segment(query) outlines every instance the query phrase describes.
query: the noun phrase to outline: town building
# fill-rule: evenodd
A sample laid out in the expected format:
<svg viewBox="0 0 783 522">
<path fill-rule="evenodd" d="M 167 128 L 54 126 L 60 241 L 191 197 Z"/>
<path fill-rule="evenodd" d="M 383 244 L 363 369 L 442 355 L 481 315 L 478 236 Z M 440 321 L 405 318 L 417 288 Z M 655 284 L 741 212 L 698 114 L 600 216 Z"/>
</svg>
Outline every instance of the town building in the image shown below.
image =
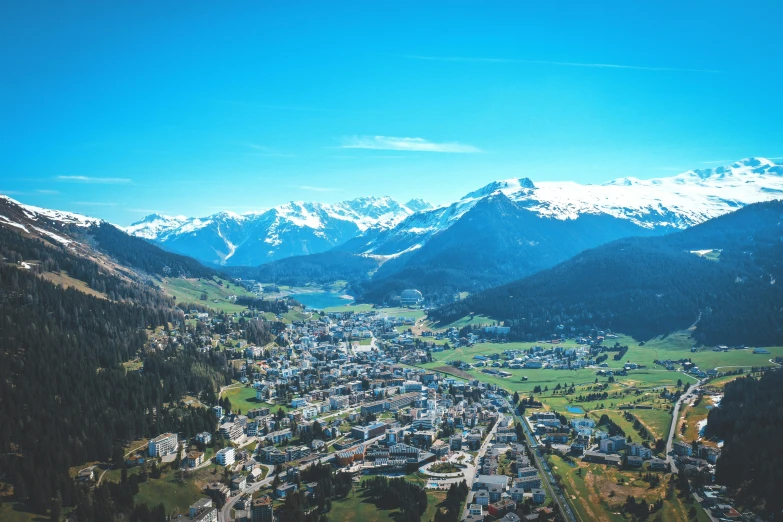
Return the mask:
<svg viewBox="0 0 783 522">
<path fill-rule="evenodd" d="M 235 462 L 235 451 L 233 447 L 227 447 L 218 451 L 215 456 L 216 461 L 218 465 L 225 466 L 229 466 Z"/>
<path fill-rule="evenodd" d="M 178 448 L 178 441 L 177 434 L 166 433 L 160 435 L 149 441 L 148 454 L 152 457 L 162 457 L 176 452 Z"/>
<path fill-rule="evenodd" d="M 250 522 L 274 522 L 274 514 L 272 500 L 270 496 L 263 496 L 252 500 Z"/>
<path fill-rule="evenodd" d="M 186 465 L 190 468 L 194 468 L 202 464 L 204 459 L 204 453 L 199 451 L 189 451 L 186 457 Z"/>
</svg>

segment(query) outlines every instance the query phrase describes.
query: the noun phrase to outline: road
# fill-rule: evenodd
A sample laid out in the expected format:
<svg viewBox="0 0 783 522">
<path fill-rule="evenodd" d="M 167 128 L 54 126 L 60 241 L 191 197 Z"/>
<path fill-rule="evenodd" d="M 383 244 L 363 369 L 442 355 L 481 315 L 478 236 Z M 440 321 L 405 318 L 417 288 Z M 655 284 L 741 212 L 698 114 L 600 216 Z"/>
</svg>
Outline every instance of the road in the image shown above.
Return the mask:
<svg viewBox="0 0 783 522">
<path fill-rule="evenodd" d="M 449 485 L 453 483 L 460 483 L 468 480 L 468 477 L 474 477 L 476 473 L 476 468 L 473 464 L 469 454 L 461 451 L 456 451 L 448 459 L 448 461 L 460 467 L 460 471 L 456 473 L 435 473 L 427 470 L 440 461 L 431 462 L 419 468 L 419 471 L 435 482 L 442 486 Z M 461 461 L 457 459 L 461 456 L 466 457 Z"/>
<path fill-rule="evenodd" d="M 148 442 L 146 442 L 141 445 L 137 447 L 130 450 L 124 454 L 124 458 L 127 458 L 130 454 L 134 453 L 139 450 L 148 446 Z M 96 486 L 100 486 L 100 485 L 105 474 L 109 471 L 114 468 L 114 465 L 112 464 L 102 472 L 96 482 Z M 98 466 L 93 466 L 94 468 Z"/>
<path fill-rule="evenodd" d="M 253 484 L 244 490 L 229 498 L 218 514 L 218 522 L 231 522 L 230 512 L 235 504 L 242 495 L 249 493 L 251 494 L 270 484 L 274 478 L 273 469 L 263 463 L 262 465 L 270 469 L 269 475 L 262 480 Z M 304 465 L 299 466 L 299 469 L 302 470 L 318 462 L 318 464 L 328 462 L 334 458 L 334 453 L 325 455 L 316 461 L 311 461 Z M 385 435 L 381 435 L 364 442 L 364 444 L 369 445 L 385 437 Z"/>
<path fill-rule="evenodd" d="M 667 462 L 669 463 L 672 473 L 677 473 L 678 471 L 675 460 L 672 457 L 674 437 L 676 436 L 678 422 L 680 409 L 685 400 L 693 396 L 694 394 L 707 379 L 699 381 L 688 388 L 687 392 L 683 393 L 675 404 L 672 417 L 672 422 L 667 440 L 666 447 Z"/>
<path fill-rule="evenodd" d="M 554 476 L 546 461 L 540 456 L 538 446 L 524 419 L 520 418 L 516 411 L 506 398 L 506 403 L 514 418 L 517 422 L 521 422 L 530 450 L 530 457 L 542 478 L 542 484 L 546 489 L 550 498 L 554 499 L 558 505 L 563 516 L 570 522 L 576 522 L 579 520 L 566 499 L 560 487 L 555 480 Z"/>
<path fill-rule="evenodd" d="M 504 417 L 503 414 L 499 414 L 498 418 L 492 429 L 486 436 L 476 456 L 473 461 L 474 472 L 470 475 L 466 475 L 465 480 L 469 490 L 461 520 L 464 520 L 468 515 L 468 510 L 472 500 L 473 496 L 472 488 L 477 474 L 477 470 L 480 464 L 481 459 L 486 453 L 487 448 L 491 442 L 501 421 Z"/>
<path fill-rule="evenodd" d="M 266 478 L 253 484 L 242 491 L 237 493 L 236 495 L 228 499 L 218 514 L 218 522 L 229 522 L 231 518 L 230 514 L 233 507 L 242 495 L 247 494 L 251 494 L 270 484 L 274 478 L 274 474 L 269 474 Z"/>
</svg>

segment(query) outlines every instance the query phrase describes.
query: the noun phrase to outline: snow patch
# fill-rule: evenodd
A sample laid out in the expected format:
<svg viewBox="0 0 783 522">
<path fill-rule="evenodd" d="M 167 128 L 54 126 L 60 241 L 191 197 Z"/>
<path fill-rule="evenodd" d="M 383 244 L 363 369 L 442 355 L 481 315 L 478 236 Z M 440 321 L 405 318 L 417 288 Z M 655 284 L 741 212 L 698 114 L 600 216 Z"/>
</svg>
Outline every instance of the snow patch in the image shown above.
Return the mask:
<svg viewBox="0 0 783 522">
<path fill-rule="evenodd" d="M 73 242 L 73 241 L 57 234 L 53 232 L 37 227 L 33 226 L 34 229 L 40 233 L 45 235 L 64 245 L 68 245 Z"/>
<path fill-rule="evenodd" d="M 28 230 L 23 224 L 17 223 L 2 215 L 0 215 L 0 220 L 9 225 L 24 230 L 25 232 L 29 232 Z"/>
</svg>

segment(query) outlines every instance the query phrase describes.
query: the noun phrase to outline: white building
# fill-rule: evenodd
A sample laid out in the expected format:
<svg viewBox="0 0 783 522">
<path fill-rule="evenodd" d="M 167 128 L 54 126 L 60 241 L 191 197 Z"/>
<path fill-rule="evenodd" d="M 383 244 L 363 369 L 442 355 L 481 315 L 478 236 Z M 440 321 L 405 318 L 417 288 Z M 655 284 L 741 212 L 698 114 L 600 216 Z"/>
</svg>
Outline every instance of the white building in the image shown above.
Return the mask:
<svg viewBox="0 0 783 522">
<path fill-rule="evenodd" d="M 418 381 L 405 381 L 403 386 L 404 392 L 422 392 L 422 383 Z"/>
<path fill-rule="evenodd" d="M 339 410 L 347 408 L 349 405 L 349 396 L 333 396 L 329 398 L 330 407 L 334 410 Z"/>
<path fill-rule="evenodd" d="M 152 457 L 161 457 L 176 452 L 178 447 L 178 441 L 177 434 L 165 433 L 149 441 L 148 455 Z"/>
<path fill-rule="evenodd" d="M 216 462 L 220 465 L 225 466 L 229 466 L 235 462 L 235 451 L 233 447 L 227 447 L 220 450 L 216 453 Z"/>
<path fill-rule="evenodd" d="M 308 420 L 314 419 L 318 416 L 319 412 L 319 408 L 316 406 L 306 406 L 301 411 L 303 419 Z"/>
<path fill-rule="evenodd" d="M 220 428 L 220 433 L 225 439 L 233 441 L 239 439 L 243 434 L 243 429 L 241 425 L 242 424 L 229 422 L 221 425 Z"/>
</svg>

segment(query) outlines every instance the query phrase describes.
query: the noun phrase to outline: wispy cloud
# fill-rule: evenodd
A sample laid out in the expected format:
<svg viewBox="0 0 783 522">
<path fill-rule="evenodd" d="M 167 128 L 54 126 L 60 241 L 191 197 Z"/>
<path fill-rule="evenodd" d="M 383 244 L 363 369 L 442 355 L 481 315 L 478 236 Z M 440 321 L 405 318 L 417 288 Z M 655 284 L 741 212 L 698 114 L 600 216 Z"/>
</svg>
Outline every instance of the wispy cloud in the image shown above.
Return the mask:
<svg viewBox="0 0 783 522">
<path fill-rule="evenodd" d="M 420 156 L 413 154 L 399 154 L 395 155 L 387 154 L 374 154 L 370 157 L 374 160 L 379 159 L 407 159 L 416 158 Z M 354 154 L 343 154 L 341 155 L 334 155 L 330 156 L 331 158 L 354 159 L 364 159 L 369 156 L 362 156 Z"/>
<path fill-rule="evenodd" d="M 405 55 L 405 58 L 420 60 L 451 62 L 486 63 L 532 64 L 590 68 L 621 69 L 641 70 L 646 71 L 677 72 L 709 73 L 716 74 L 723 72 L 718 70 L 690 68 L 658 67 L 634 65 L 599 63 L 567 62 L 542 60 L 533 60 L 502 58 L 461 57 L 428 56 L 420 55 Z"/>
<path fill-rule="evenodd" d="M 424 152 L 459 153 L 478 153 L 483 151 L 475 146 L 454 142 L 432 142 L 422 138 L 378 136 L 349 136 L 342 138 L 341 148 L 350 149 L 367 149 Z"/>
<path fill-rule="evenodd" d="M 71 204 L 84 206 L 107 207 L 112 207 L 118 204 L 111 202 L 101 202 L 81 201 L 75 201 Z"/>
<path fill-rule="evenodd" d="M 343 189 L 332 187 L 323 187 L 304 185 L 294 187 L 299 189 L 304 190 L 316 192 L 333 192 L 342 190 Z"/>
<path fill-rule="evenodd" d="M 40 194 L 46 195 L 50 195 L 59 194 L 59 191 L 55 190 L 43 189 L 36 189 L 36 192 Z"/>
<path fill-rule="evenodd" d="M 702 161 L 701 164 L 719 164 L 723 165 L 732 163 L 737 160 L 725 159 L 723 160 L 718 160 Z"/>
<path fill-rule="evenodd" d="M 133 181 L 128 178 L 100 177 L 92 177 L 75 175 L 77 176 L 56 176 L 58 181 L 92 184 L 121 184 L 130 183 Z"/>
</svg>

